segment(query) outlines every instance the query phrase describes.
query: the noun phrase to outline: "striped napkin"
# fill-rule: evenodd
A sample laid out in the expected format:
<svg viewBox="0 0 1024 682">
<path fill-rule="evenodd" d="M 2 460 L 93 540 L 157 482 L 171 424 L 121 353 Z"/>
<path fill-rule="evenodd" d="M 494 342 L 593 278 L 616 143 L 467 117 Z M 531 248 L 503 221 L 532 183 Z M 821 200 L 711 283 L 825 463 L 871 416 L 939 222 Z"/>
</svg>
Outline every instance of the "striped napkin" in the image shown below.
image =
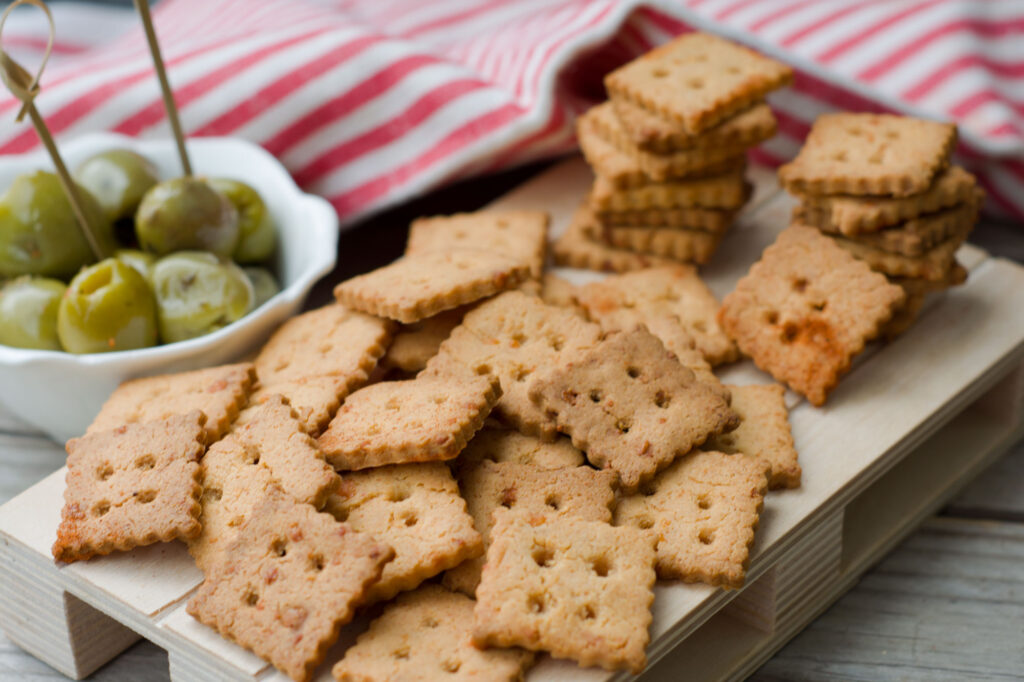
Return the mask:
<svg viewBox="0 0 1024 682">
<path fill-rule="evenodd" d="M 717 32 L 792 64 L 798 72 L 794 87 L 771 96 L 781 132 L 758 151 L 760 161 L 776 165 L 793 157 L 815 116 L 829 110 L 892 111 L 958 121 L 961 133 L 958 161 L 977 173 L 989 195 L 989 209 L 1024 217 L 1024 0 L 424 0 L 164 0 L 156 6 L 155 19 L 186 130 L 191 135 L 233 135 L 256 141 L 282 160 L 302 187 L 328 197 L 346 223 L 454 179 L 573 151 L 575 116 L 604 97 L 600 79 L 607 71 L 679 33 L 695 29 Z M 101 129 L 150 138 L 169 135 L 147 48 L 133 10 L 69 3 L 54 4 L 58 40 L 37 103 L 58 139 Z M 47 38 L 40 12 L 19 7 L 4 30 L 4 46 L 27 66 L 36 64 Z M 16 101 L 0 96 L 0 154 L 27 152 L 39 143 L 29 124 L 15 124 Z"/>
</svg>

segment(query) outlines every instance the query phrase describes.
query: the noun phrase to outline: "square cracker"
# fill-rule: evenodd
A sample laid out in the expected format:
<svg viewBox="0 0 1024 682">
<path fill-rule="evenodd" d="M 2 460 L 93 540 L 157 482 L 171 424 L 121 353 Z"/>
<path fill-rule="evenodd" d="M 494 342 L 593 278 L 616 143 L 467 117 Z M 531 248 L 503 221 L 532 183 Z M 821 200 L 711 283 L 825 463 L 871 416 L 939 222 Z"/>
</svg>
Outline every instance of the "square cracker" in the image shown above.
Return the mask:
<svg viewBox="0 0 1024 682">
<path fill-rule="evenodd" d="M 732 430 L 739 422 L 722 397 L 697 380 L 693 372 L 680 364 L 657 338 L 641 327 L 630 331 L 613 333 L 585 355 L 536 379 L 530 387 L 529 396 L 547 412 L 555 416 L 558 429 L 568 434 L 593 465 L 616 471 L 625 490 L 633 490 L 679 456 L 702 444 L 708 437 Z"/>
<path fill-rule="evenodd" d="M 459 486 L 475 525 L 483 538 L 485 548 L 489 545 L 493 523 L 493 512 L 500 508 L 552 516 L 571 516 L 589 520 L 610 523 L 615 499 L 616 476 L 613 472 L 595 470 L 586 466 L 551 469 L 542 469 L 532 465 L 509 461 L 500 463 L 484 460 L 477 465 L 466 469 L 460 474 Z M 485 559 L 481 558 L 465 562 L 446 572 L 443 582 L 446 586 L 471 596 L 476 592 Z"/>
<path fill-rule="evenodd" d="M 607 278 L 580 288 L 577 298 L 592 319 L 597 320 L 605 330 L 629 329 L 642 323 L 657 335 L 661 328 L 655 320 L 675 315 L 712 366 L 739 359 L 737 349 L 718 323 L 716 317 L 720 306 L 712 293 L 700 278 L 692 266 L 672 265 Z"/>
<path fill-rule="evenodd" d="M 200 468 L 198 462 L 204 451 L 204 413 L 194 410 L 186 414 L 172 416 L 163 420 L 125 425 L 109 431 L 94 432 L 68 441 L 65 501 L 52 555 L 60 561 L 71 562 L 160 542 L 194 537 L 200 530 Z"/>
<path fill-rule="evenodd" d="M 391 322 L 351 310 L 336 303 L 290 318 L 272 335 L 254 360 L 261 387 L 258 397 L 278 393 L 286 397 L 310 433 L 317 434 L 325 427 L 346 395 L 367 382 L 369 375 L 385 352 L 393 327 Z"/>
<path fill-rule="evenodd" d="M 464 470 L 473 467 L 486 460 L 498 463 L 505 462 L 513 462 L 530 465 L 542 469 L 553 469 L 579 466 L 584 463 L 583 453 L 573 445 L 567 437 L 560 437 L 552 442 L 545 442 L 535 437 L 526 435 L 514 430 L 498 429 L 486 427 L 476 434 L 457 459 L 450 462 L 454 472 L 460 476 Z"/>
<path fill-rule="evenodd" d="M 495 682 L 519 682 L 532 662 L 533 654 L 520 649 L 478 649 L 471 641 L 474 601 L 466 596 L 454 593 L 436 585 L 426 585 L 413 592 L 401 595 L 376 618 L 332 670 L 337 682 L 381 682 L 385 680 L 408 682 L 433 682 L 438 679 L 465 680 L 491 680 Z"/>
<path fill-rule="evenodd" d="M 163 420 L 175 415 L 186 414 L 194 410 L 201 410 L 206 416 L 206 442 L 211 443 L 220 438 L 246 403 L 255 379 L 253 364 L 240 363 L 178 373 L 134 379 L 123 383 L 111 394 L 88 429 L 87 433 L 107 431 L 129 424 Z"/>
<path fill-rule="evenodd" d="M 442 345 L 440 352 L 428 364 L 425 374 L 432 376 L 451 376 L 492 374 L 499 378 L 503 394 L 495 409 L 495 414 L 525 433 L 549 440 L 555 436 L 554 423 L 527 397 L 527 383 L 538 370 L 561 364 L 593 347 L 600 335 L 600 329 L 569 310 L 547 305 L 535 297 L 518 292 L 507 292 L 482 304 L 466 316 L 463 322 Z"/>
<path fill-rule="evenodd" d="M 367 533 L 394 548 L 395 558 L 386 565 L 379 581 L 370 588 L 366 603 L 388 600 L 400 592 L 414 589 L 424 581 L 448 569 L 480 556 L 485 548 L 453 477 L 445 464 L 433 462 L 387 466 L 345 474 L 340 489 L 328 499 L 325 510 L 358 531 Z"/>
<path fill-rule="evenodd" d="M 618 168 L 625 174 L 617 182 L 624 182 L 627 176 L 638 171 L 653 181 L 662 182 L 700 172 L 708 167 L 743 158 L 747 147 L 739 145 L 725 145 L 691 148 L 664 154 L 654 154 L 638 149 L 621 129 L 609 102 L 588 110 L 577 122 L 578 140 L 584 155 L 600 175 L 609 170 L 612 177 L 618 176 Z"/>
<path fill-rule="evenodd" d="M 725 210 L 736 210 L 745 203 L 749 195 L 749 187 L 744 178 L 744 168 L 736 168 L 720 175 L 699 179 L 678 181 L 672 180 L 627 188 L 619 188 L 599 175 L 595 181 L 590 197 L 591 206 L 598 212 L 644 211 L 658 209 L 669 210 L 687 208 L 699 208 Z"/>
<path fill-rule="evenodd" d="M 606 272 L 629 272 L 659 265 L 669 264 L 671 261 L 651 255 L 611 247 L 598 236 L 603 232 L 603 228 L 590 208 L 585 203 L 577 209 L 566 231 L 555 242 L 552 249 L 555 262 L 563 266 Z"/>
<path fill-rule="evenodd" d="M 873 270 L 892 277 L 902 277 L 917 278 L 939 282 L 947 279 L 954 264 L 956 253 L 974 227 L 973 221 L 962 223 L 950 237 L 918 256 L 914 257 L 889 252 L 860 241 L 836 235 L 830 235 L 836 244 L 870 266 Z"/>
<path fill-rule="evenodd" d="M 422 374 L 411 380 L 386 382 L 370 385 L 350 395 L 318 442 L 330 463 L 340 470 L 358 470 L 390 464 L 454 459 L 481 427 L 502 394 L 498 379 L 491 376 L 427 376 Z"/>
<path fill-rule="evenodd" d="M 410 254 L 428 251 L 445 251 L 453 249 L 479 249 L 497 252 L 514 258 L 529 265 L 531 277 L 538 278 L 542 275 L 545 256 L 549 215 L 542 211 L 519 210 L 515 211 L 484 211 L 446 216 L 424 217 L 416 219 L 411 225 L 405 253 Z"/>
<path fill-rule="evenodd" d="M 655 578 L 655 536 L 646 532 L 573 517 L 554 518 L 502 509 L 495 511 L 493 540 L 489 548 L 474 611 L 473 640 L 478 646 L 517 647 L 548 651 L 556 658 L 571 658 L 583 666 L 599 665 L 606 669 L 626 669 L 638 674 L 645 666 Z"/>
<path fill-rule="evenodd" d="M 782 184 L 792 193 L 816 195 L 848 194 L 905 197 L 925 192 L 939 171 L 946 166 L 956 139 L 956 125 L 885 114 L 858 114 L 846 112 L 820 115 L 815 121 L 803 147 L 793 161 L 780 167 L 778 174 Z"/>
<path fill-rule="evenodd" d="M 710 261 L 724 235 L 698 230 L 671 228 L 650 228 L 613 226 L 605 228 L 605 238 L 614 247 L 649 254 L 682 263 L 706 264 Z"/>
<path fill-rule="evenodd" d="M 626 100 L 619 99 L 611 103 L 618 123 L 618 130 L 609 130 L 605 137 L 624 135 L 620 147 L 628 141 L 643 150 L 656 154 L 666 154 L 686 149 L 724 147 L 751 147 L 775 135 L 777 123 L 770 107 L 765 102 L 759 102 L 697 135 L 688 134 L 684 126 Z"/>
<path fill-rule="evenodd" d="M 227 435 L 209 448 L 202 461 L 203 483 L 201 533 L 189 542 L 189 550 L 199 567 L 205 571 L 215 561 L 218 551 L 228 544 L 238 527 L 272 488 L 278 487 L 291 499 L 320 508 L 340 483 L 339 477 L 327 463 L 312 437 L 306 433 L 301 421 L 282 396 L 276 394 L 267 397 L 243 410 Z"/>
<path fill-rule="evenodd" d="M 868 341 L 874 338 L 904 300 L 904 291 L 812 227 L 791 225 L 763 253 L 724 301 L 718 315 L 720 325 L 759 367 L 806 397 L 814 405 L 823 405 L 827 395 Z"/>
<path fill-rule="evenodd" d="M 383 366 L 409 372 L 419 372 L 425 367 L 430 358 L 437 354 L 441 344 L 462 321 L 465 314 L 472 307 L 466 306 L 445 311 L 410 325 L 402 325 L 396 334 L 381 361 Z"/>
<path fill-rule="evenodd" d="M 595 213 L 597 219 L 605 229 L 620 227 L 638 228 L 642 227 L 653 228 L 675 228 L 689 230 L 697 230 L 710 233 L 722 233 L 731 226 L 736 211 L 693 207 L 686 208 L 601 211 Z"/>
<path fill-rule="evenodd" d="M 709 129 L 725 119 L 763 99 L 766 94 L 791 82 L 793 73 L 789 67 L 722 38 L 702 33 L 689 33 L 645 54 L 606 76 L 605 84 L 611 99 L 628 101 L 679 123 L 688 133 L 695 135 Z"/>
<path fill-rule="evenodd" d="M 729 386 L 733 400 L 730 407 L 740 416 L 740 424 L 733 432 L 709 439 L 705 449 L 719 451 L 728 454 L 743 453 L 759 458 L 771 466 L 769 485 L 771 489 L 800 487 L 801 471 L 789 422 L 783 387 L 775 383 L 763 385 Z"/>
<path fill-rule="evenodd" d="M 972 200 L 967 203 L 928 214 L 924 214 L 875 232 L 865 233 L 849 239 L 877 251 L 903 255 L 910 258 L 919 257 L 957 234 L 969 229 L 976 223 L 979 203 Z M 817 227 L 826 233 L 838 233 L 837 229 L 829 221 L 827 212 L 800 206 L 794 212 L 794 221 Z"/>
<path fill-rule="evenodd" d="M 637 323 L 633 328 L 644 327 L 661 341 L 667 350 L 671 352 L 682 365 L 693 372 L 696 379 L 722 398 L 728 404 L 731 400 L 731 393 L 718 379 L 704 355 L 697 346 L 695 340 L 688 331 L 686 326 L 675 314 L 646 316 L 642 323 Z M 629 330 L 628 326 L 622 330 Z"/>
<path fill-rule="evenodd" d="M 485 298 L 507 289 L 513 289 L 530 277 L 530 263 L 507 254 L 478 249 L 452 249 L 445 251 L 426 251 L 409 254 L 391 264 L 340 283 L 333 291 L 339 302 L 356 310 L 408 324 L 433 316 L 442 311 Z"/>
<path fill-rule="evenodd" d="M 187 612 L 222 635 L 254 653 L 297 681 L 308 681 L 333 642 L 337 639 L 341 626 L 350 621 L 370 585 L 376 581 L 394 552 L 365 533 L 360 533 L 308 505 L 294 502 L 280 493 L 268 495 L 252 511 L 218 561 L 206 572 L 206 578 L 187 606 Z"/>
<path fill-rule="evenodd" d="M 879 230 L 887 226 L 896 225 L 913 218 L 969 202 L 976 197 L 977 185 L 975 177 L 958 166 L 952 166 L 938 174 L 929 188 L 920 194 L 902 198 L 883 197 L 829 196 L 806 195 L 801 198 L 807 208 L 827 215 L 829 225 L 836 231 L 848 236 L 854 236 Z"/>
<path fill-rule="evenodd" d="M 616 513 L 616 524 L 652 530 L 657 536 L 657 571 L 659 577 L 736 588 L 743 586 L 750 551 L 767 487 L 769 466 L 767 462 L 748 455 L 697 451 L 681 459 L 660 474 L 639 494 L 622 499 Z"/>
<path fill-rule="evenodd" d="M 577 123 L 577 136 L 581 152 L 596 174 L 604 178 L 615 187 L 621 188 L 640 187 L 655 181 L 663 181 L 669 178 L 690 179 L 714 176 L 745 166 L 744 149 L 735 147 L 716 147 L 687 150 L 672 155 L 670 159 L 657 161 L 639 158 L 636 154 L 627 153 L 602 136 L 592 120 L 582 116 Z"/>
</svg>

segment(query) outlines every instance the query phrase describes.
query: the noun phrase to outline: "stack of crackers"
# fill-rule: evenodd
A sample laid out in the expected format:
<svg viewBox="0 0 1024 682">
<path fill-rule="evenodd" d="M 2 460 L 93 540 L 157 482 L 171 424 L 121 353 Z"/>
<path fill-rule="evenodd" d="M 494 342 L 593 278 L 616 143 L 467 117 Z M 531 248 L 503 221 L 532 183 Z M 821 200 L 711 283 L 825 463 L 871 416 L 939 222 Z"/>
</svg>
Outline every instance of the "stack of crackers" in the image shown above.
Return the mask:
<svg viewBox="0 0 1024 682">
<path fill-rule="evenodd" d="M 794 213 L 794 223 L 813 227 L 906 290 L 906 302 L 882 332 L 890 339 L 908 329 L 921 310 L 926 295 L 964 282 L 968 272 L 956 262 L 955 254 L 976 223 L 984 194 L 971 174 L 949 162 L 956 139 L 955 125 L 892 115 L 841 113 L 819 116 L 797 158 L 779 169 L 779 177 L 784 186 L 801 200 Z"/>
<path fill-rule="evenodd" d="M 585 208 L 573 229 L 593 242 L 603 242 L 611 248 L 675 261 L 702 264 L 709 261 L 736 214 L 750 197 L 750 186 L 744 178 L 747 150 L 775 134 L 776 121 L 764 98 L 768 93 L 789 83 L 793 74 L 788 67 L 721 38 L 696 32 L 681 37 L 610 73 L 605 80 L 610 100 L 588 111 L 578 122 L 578 139 L 584 155 L 597 176 Z M 570 248 L 579 235 L 570 234 L 563 249 L 565 265 L 592 267 Z"/>
<path fill-rule="evenodd" d="M 270 338 L 253 362 L 130 381 L 114 392 L 85 436 L 68 442 L 67 491 L 54 556 L 70 562 L 161 541 L 183 539 L 206 578 L 187 604 L 190 615 L 299 680 L 309 680 L 346 623 L 373 604 L 378 616 L 332 668 L 337 680 L 401 680 L 446 678 L 520 679 L 538 651 L 609 669 L 643 670 L 656 579 L 693 581 L 741 587 L 765 494 L 769 489 L 799 486 L 800 473 L 781 385 L 723 386 L 711 366 L 737 357 L 736 347 L 716 321 L 719 305 L 691 265 L 665 265 L 576 287 L 546 272 L 547 215 L 519 210 L 420 219 L 412 227 L 406 255 L 392 264 L 339 284 L 335 303 L 290 319 Z"/>
</svg>

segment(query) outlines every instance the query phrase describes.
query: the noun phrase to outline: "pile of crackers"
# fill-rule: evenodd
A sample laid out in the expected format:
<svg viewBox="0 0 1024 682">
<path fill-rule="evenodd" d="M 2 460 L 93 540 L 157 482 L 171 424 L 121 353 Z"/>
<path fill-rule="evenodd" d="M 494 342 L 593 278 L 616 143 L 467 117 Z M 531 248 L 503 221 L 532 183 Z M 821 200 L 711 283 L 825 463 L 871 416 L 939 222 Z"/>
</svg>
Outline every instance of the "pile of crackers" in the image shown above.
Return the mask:
<svg viewBox="0 0 1024 682">
<path fill-rule="evenodd" d="M 610 100 L 590 110 L 578 120 L 578 138 L 583 154 L 597 176 L 587 202 L 589 211 L 580 217 L 577 229 L 591 242 L 603 242 L 612 248 L 680 262 L 703 264 L 710 260 L 735 216 L 749 198 L 751 189 L 744 177 L 747 150 L 775 134 L 776 120 L 764 98 L 768 93 L 791 82 L 790 68 L 716 36 L 695 32 L 679 38 L 610 73 L 605 80 Z M 589 267 L 569 248 L 565 248 L 565 265 Z"/>
<path fill-rule="evenodd" d="M 420 219 L 413 224 L 405 256 L 385 267 L 338 284 L 335 303 L 288 320 L 267 342 L 254 361 L 126 382 L 106 402 L 86 435 L 68 442 L 67 490 L 54 556 L 65 563 L 174 538 L 184 540 L 205 578 L 187 606 L 190 615 L 299 680 L 309 680 L 346 623 L 362 611 L 374 620 L 332 669 L 337 680 L 410 680 L 451 676 L 519 680 L 539 652 L 609 669 L 643 670 L 656 578 L 741 587 L 766 491 L 799 486 L 801 473 L 780 385 L 725 386 L 711 366 L 738 359 L 737 348 L 716 321 L 719 305 L 691 265 L 673 264 L 627 273 L 577 288 L 545 271 L 548 217 L 541 212 L 511 210 Z"/>
<path fill-rule="evenodd" d="M 845 112 L 819 116 L 797 158 L 779 169 L 780 182 L 801 201 L 794 212 L 793 223 L 814 227 L 906 291 L 906 301 L 882 333 L 892 339 L 910 327 L 924 305 L 926 295 L 964 282 L 968 273 L 954 258 L 976 223 L 984 196 L 973 175 L 949 161 L 957 138 L 955 125 L 900 116 Z"/>
</svg>

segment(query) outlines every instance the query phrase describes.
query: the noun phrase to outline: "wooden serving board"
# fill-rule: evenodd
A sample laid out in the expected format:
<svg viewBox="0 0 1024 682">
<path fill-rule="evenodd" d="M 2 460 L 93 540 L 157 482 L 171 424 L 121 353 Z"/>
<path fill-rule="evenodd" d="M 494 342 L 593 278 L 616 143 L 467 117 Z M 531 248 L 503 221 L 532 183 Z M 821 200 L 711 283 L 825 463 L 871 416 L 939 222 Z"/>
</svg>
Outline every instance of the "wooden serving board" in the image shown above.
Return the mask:
<svg viewBox="0 0 1024 682">
<path fill-rule="evenodd" d="M 1024 316 L 1021 312 L 1024 269 L 967 245 L 957 256 L 971 274 L 966 284 L 934 299 L 914 326 L 892 344 L 870 346 L 822 409 L 788 393 L 793 431 L 803 470 L 802 487 L 767 495 L 745 588 L 737 591 L 677 583 L 657 584 L 646 680 L 677 679 L 681 670 L 692 680 L 738 678 L 750 673 L 848 588 L 888 550 L 1024 433 Z M 228 642 L 186 614 L 185 604 L 202 579 L 182 543 L 165 544 L 58 567 L 49 556 L 60 514 L 65 473 L 63 468 L 0 507 L 0 627 L 19 646 L 71 677 L 83 678 L 142 636 L 167 650 L 173 680 L 285 680 L 284 676 L 252 654 Z M 757 191 L 702 276 L 717 295 L 724 296 L 789 220 L 793 200 L 779 190 L 772 171 L 755 167 L 749 171 Z M 494 207 L 544 208 L 552 213 L 554 235 L 562 231 L 591 182 L 590 170 L 577 158 L 549 170 L 496 202 Z M 620 679 L 625 677 L 544 657 L 528 676 L 531 681 Z M 729 383 L 761 383 L 771 380 L 748 361 L 724 369 L 719 375 Z M 317 677 L 330 680 L 329 668 L 366 624 L 359 621 L 347 627 Z M 564 269 L 558 272 L 577 282 L 600 278 L 600 274 Z"/>
</svg>

